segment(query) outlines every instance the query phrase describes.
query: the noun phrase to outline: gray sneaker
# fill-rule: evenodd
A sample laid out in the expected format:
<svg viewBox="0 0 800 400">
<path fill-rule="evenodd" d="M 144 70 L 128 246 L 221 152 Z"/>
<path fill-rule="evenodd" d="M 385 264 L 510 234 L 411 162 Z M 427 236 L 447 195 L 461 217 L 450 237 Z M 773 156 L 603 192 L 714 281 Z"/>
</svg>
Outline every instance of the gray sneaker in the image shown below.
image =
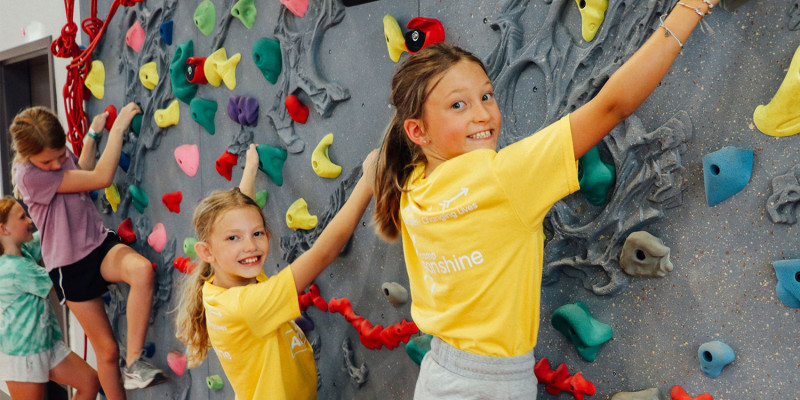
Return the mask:
<svg viewBox="0 0 800 400">
<path fill-rule="evenodd" d="M 138 389 L 156 385 L 165 381 L 166 378 L 161 370 L 149 363 L 145 361 L 140 357 L 129 366 L 122 367 L 123 373 L 124 389 L 129 390 Z"/>
</svg>

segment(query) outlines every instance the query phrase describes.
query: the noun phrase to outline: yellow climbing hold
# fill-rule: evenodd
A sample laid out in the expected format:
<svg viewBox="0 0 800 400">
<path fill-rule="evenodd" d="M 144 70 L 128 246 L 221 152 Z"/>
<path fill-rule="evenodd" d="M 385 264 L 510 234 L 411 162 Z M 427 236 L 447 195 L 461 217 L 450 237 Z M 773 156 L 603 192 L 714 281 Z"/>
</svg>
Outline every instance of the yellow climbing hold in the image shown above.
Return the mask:
<svg viewBox="0 0 800 400">
<path fill-rule="evenodd" d="M 223 81 L 229 90 L 234 90 L 236 85 L 236 68 L 241 58 L 240 52 L 228 58 L 225 48 L 220 48 L 206 58 L 204 65 L 204 73 L 208 82 L 214 86 L 219 86 Z"/>
<path fill-rule="evenodd" d="M 605 13 L 608 7 L 608 0 L 576 0 L 581 14 L 582 24 L 582 35 L 585 41 L 589 42 L 593 40 L 604 20 Z"/>
<path fill-rule="evenodd" d="M 159 81 L 159 77 L 156 62 L 152 61 L 143 65 L 142 66 L 139 71 L 139 76 L 140 80 L 144 87 L 150 90 L 155 88 Z"/>
<path fill-rule="evenodd" d="M 165 128 L 170 126 L 175 125 L 179 122 L 180 110 L 179 103 L 177 99 L 172 101 L 166 109 L 160 109 L 156 110 L 154 117 L 156 124 L 160 127 Z"/>
<path fill-rule="evenodd" d="M 86 76 L 84 84 L 96 98 L 103 99 L 104 93 L 105 70 L 102 61 L 94 60 L 91 64 L 91 68 Z"/>
<path fill-rule="evenodd" d="M 118 206 L 120 202 L 120 197 L 118 189 L 116 185 L 112 183 L 111 185 L 105 188 L 105 195 L 107 200 L 112 208 L 113 212 L 116 212 Z"/>
<path fill-rule="evenodd" d="M 800 92 L 800 48 L 799 46 L 794 55 L 785 78 L 772 100 L 766 105 L 759 105 L 756 109 L 753 116 L 754 122 L 757 128 L 762 132 L 768 135 L 779 137 L 788 136 L 800 133 L 800 101 L 796 98 Z"/>
<path fill-rule="evenodd" d="M 298 198 L 289 208 L 286 214 L 286 222 L 288 227 L 294 230 L 301 229 L 309 230 L 316 227 L 318 220 L 317 216 L 310 215 L 307 208 L 307 202 L 302 198 Z"/>
<path fill-rule="evenodd" d="M 318 144 L 312 154 L 311 161 L 313 169 L 318 176 L 326 178 L 335 178 L 339 176 L 342 170 L 342 167 L 333 163 L 329 158 L 328 150 L 333 140 L 333 134 L 329 133 Z"/>
<path fill-rule="evenodd" d="M 398 22 L 392 15 L 386 14 L 383 19 L 385 39 L 390 57 L 394 62 L 398 62 L 403 52 L 407 50 L 405 44 L 405 39 Z"/>
</svg>

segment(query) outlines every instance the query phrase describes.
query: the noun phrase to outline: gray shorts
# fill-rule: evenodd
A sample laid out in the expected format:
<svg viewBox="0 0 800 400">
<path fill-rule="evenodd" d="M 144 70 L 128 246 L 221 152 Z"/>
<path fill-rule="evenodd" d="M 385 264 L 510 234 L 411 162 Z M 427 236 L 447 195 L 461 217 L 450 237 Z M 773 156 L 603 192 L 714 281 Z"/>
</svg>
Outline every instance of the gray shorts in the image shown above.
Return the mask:
<svg viewBox="0 0 800 400">
<path fill-rule="evenodd" d="M 55 342 L 54 347 L 45 351 L 24 356 L 17 356 L 7 355 L 0 352 L 0 381 L 43 383 L 49 382 L 50 371 L 63 361 L 71 352 L 61 339 Z"/>
<path fill-rule="evenodd" d="M 434 337 L 431 343 L 431 348 L 422 361 L 414 395 L 414 400 L 471 399 L 535 399 L 537 395 L 537 380 L 533 370 L 535 360 L 533 351 L 525 355 L 512 357 L 496 357 L 477 355 L 460 350 Z"/>
</svg>

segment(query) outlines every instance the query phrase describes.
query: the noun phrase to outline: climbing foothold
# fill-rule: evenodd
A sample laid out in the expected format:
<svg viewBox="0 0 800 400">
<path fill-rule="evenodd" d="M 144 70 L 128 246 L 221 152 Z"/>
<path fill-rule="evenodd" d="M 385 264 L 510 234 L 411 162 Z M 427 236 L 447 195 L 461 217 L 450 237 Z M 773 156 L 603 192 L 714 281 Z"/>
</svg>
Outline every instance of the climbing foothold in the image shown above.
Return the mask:
<svg viewBox="0 0 800 400">
<path fill-rule="evenodd" d="M 229 153 L 227 150 L 215 161 L 215 166 L 218 173 L 230 181 L 232 178 L 232 170 L 233 166 L 237 164 L 238 160 L 238 155 Z"/>
<path fill-rule="evenodd" d="M 197 243 L 197 239 L 193 237 L 186 237 L 183 244 L 183 250 L 187 257 L 194 258 L 196 257 L 195 244 Z"/>
<path fill-rule="evenodd" d="M 132 119 L 131 123 L 130 128 L 133 133 L 138 136 L 141 130 L 141 128 L 143 121 L 143 115 L 141 114 L 136 114 Z"/>
<path fill-rule="evenodd" d="M 91 196 L 92 201 L 96 201 L 99 195 L 99 194 L 98 190 L 93 190 L 89 192 L 90 198 Z"/>
<path fill-rule="evenodd" d="M 116 184 L 113 183 L 104 189 L 106 198 L 112 209 L 116 213 L 118 205 L 120 202 L 120 195 Z"/>
<path fill-rule="evenodd" d="M 146 342 L 144 346 L 142 348 L 142 355 L 147 358 L 152 358 L 155 353 L 156 348 L 156 344 L 153 342 Z"/>
<path fill-rule="evenodd" d="M 127 45 L 131 47 L 135 52 L 139 52 L 144 42 L 145 37 L 145 33 L 138 19 L 134 23 L 128 30 L 126 34 L 126 41 Z"/>
<path fill-rule="evenodd" d="M 717 378 L 720 374 L 723 368 L 734 361 L 735 357 L 734 351 L 730 346 L 723 342 L 719 341 L 710 341 L 700 346 L 698 350 L 698 357 L 701 369 L 705 375 L 711 378 Z"/>
<path fill-rule="evenodd" d="M 244 24 L 247 29 L 252 29 L 257 15 L 257 10 L 254 4 L 254 0 L 238 0 L 234 5 L 231 10 L 231 15 L 237 18 Z"/>
<path fill-rule="evenodd" d="M 363 4 L 373 2 L 378 0 L 343 0 L 342 2 L 345 7 L 350 7 Z"/>
<path fill-rule="evenodd" d="M 281 3 L 291 12 L 295 15 L 301 18 L 305 15 L 309 6 L 308 0 L 280 0 Z"/>
<path fill-rule="evenodd" d="M 204 66 L 204 73 L 208 83 L 214 86 L 219 86 L 223 81 L 229 90 L 234 90 L 236 85 L 236 68 L 241 58 L 241 54 L 237 53 L 229 58 L 224 47 L 217 50 L 207 57 Z"/>
<path fill-rule="evenodd" d="M 777 279 L 776 289 L 776 295 L 786 306 L 794 308 L 800 308 L 800 260 L 795 259 L 791 260 L 781 260 L 773 262 L 773 267 L 775 271 Z"/>
<path fill-rule="evenodd" d="M 301 316 L 295 319 L 294 322 L 306 335 L 313 330 L 315 326 L 312 320 L 308 316 L 305 311 L 301 311 Z"/>
<path fill-rule="evenodd" d="M 634 392 L 619 392 L 613 396 L 612 396 L 611 400 L 661 400 L 661 394 L 659 388 L 652 388 Z"/>
<path fill-rule="evenodd" d="M 110 131 L 117 116 L 117 111 L 116 107 L 112 104 L 109 104 L 103 111 L 108 113 L 107 119 L 106 117 L 105 129 Z"/>
<path fill-rule="evenodd" d="M 175 158 L 179 166 L 188 176 L 192 177 L 196 175 L 199 165 L 199 149 L 197 145 L 191 144 L 186 144 L 177 147 L 174 151 Z"/>
<path fill-rule="evenodd" d="M 757 106 L 753 115 L 753 119 L 756 126 L 762 133 L 773 136 L 779 137 L 788 136 L 800 133 L 800 102 L 797 101 L 797 93 L 800 92 L 800 46 L 794 54 L 786 75 L 775 95 L 767 105 L 761 105 Z"/>
<path fill-rule="evenodd" d="M 283 182 L 282 170 L 288 155 L 287 151 L 285 149 L 263 144 L 257 145 L 257 150 L 259 157 L 259 168 L 268 175 L 277 186 L 282 186 Z"/>
<path fill-rule="evenodd" d="M 673 270 L 673 265 L 670 260 L 670 248 L 664 245 L 660 239 L 644 231 L 638 231 L 630 234 L 626 239 L 622 249 L 619 261 L 620 265 L 626 273 L 633 276 L 662 277 Z"/>
<path fill-rule="evenodd" d="M 291 94 L 286 97 L 285 101 L 285 105 L 287 109 L 289 115 L 294 121 L 302 124 L 306 124 L 309 114 L 309 108 L 300 101 L 294 94 Z"/>
<path fill-rule="evenodd" d="M 416 364 L 420 365 L 422 360 L 427 352 L 430 351 L 431 343 L 433 336 L 429 334 L 423 334 L 412 339 L 406 344 L 405 348 L 408 355 Z"/>
<path fill-rule="evenodd" d="M 713 400 L 713 397 L 709 393 L 704 393 L 696 397 L 692 397 L 686 393 L 686 392 L 680 385 L 676 385 L 671 388 L 670 394 L 671 400 Z"/>
<path fill-rule="evenodd" d="M 386 298 L 393 306 L 397 307 L 408 302 L 409 298 L 409 294 L 406 288 L 400 284 L 396 282 L 386 282 L 382 284 L 381 289 Z"/>
<path fill-rule="evenodd" d="M 169 67 L 169 73 L 172 91 L 175 96 L 184 103 L 189 104 L 191 100 L 195 95 L 198 89 L 197 85 L 188 81 L 185 74 L 186 63 L 189 58 L 193 56 L 193 41 L 191 40 L 177 46 Z"/>
<path fill-rule="evenodd" d="M 202 126 L 209 134 L 214 135 L 215 133 L 215 117 L 218 106 L 215 101 L 197 97 L 192 99 L 190 103 L 190 114 L 193 120 Z"/>
<path fill-rule="evenodd" d="M 730 12 L 734 12 L 737 8 L 744 4 L 748 2 L 750 0 L 722 0 L 719 2 L 719 6 L 723 9 Z"/>
<path fill-rule="evenodd" d="M 234 95 L 229 98 L 227 106 L 227 112 L 230 118 L 236 122 L 248 126 L 257 126 L 259 107 L 258 101 L 255 97 L 239 96 Z"/>
<path fill-rule="evenodd" d="M 166 21 L 161 23 L 159 30 L 160 35 L 163 41 L 168 45 L 172 45 L 173 33 L 173 27 L 174 23 L 170 20 L 171 21 Z"/>
<path fill-rule="evenodd" d="M 206 57 L 189 57 L 186 62 L 186 69 L 185 74 L 186 78 L 190 83 L 199 84 L 206 84 L 207 80 L 205 76 L 204 67 Z"/>
<path fill-rule="evenodd" d="M 139 77 L 141 82 L 143 86 L 149 90 L 153 90 L 159 81 L 159 77 L 157 69 L 157 65 L 155 61 L 151 61 L 141 66 L 139 72 Z"/>
<path fill-rule="evenodd" d="M 600 206 L 604 204 L 610 190 L 613 186 L 615 182 L 616 170 L 613 164 L 606 163 L 601 160 L 598 147 L 594 146 L 580 158 L 579 163 L 578 176 L 580 188 L 579 191 L 591 205 Z"/>
<path fill-rule="evenodd" d="M 206 381 L 207 387 L 212 390 L 221 390 L 223 387 L 223 382 L 222 378 L 218 375 L 207 376 Z"/>
<path fill-rule="evenodd" d="M 147 239 L 148 243 L 156 252 L 161 253 L 166 245 L 167 237 L 165 226 L 160 222 L 154 226 L 152 231 Z"/>
<path fill-rule="evenodd" d="M 165 128 L 170 126 L 175 125 L 179 122 L 180 113 L 180 109 L 178 100 L 173 100 L 166 109 L 159 109 L 155 111 L 154 115 L 154 119 L 156 123 L 159 127 Z"/>
<path fill-rule="evenodd" d="M 88 88 L 92 95 L 99 99 L 103 99 L 104 95 L 104 91 L 105 71 L 103 62 L 99 60 L 92 61 L 90 70 L 87 74 L 84 83 L 85 87 Z"/>
<path fill-rule="evenodd" d="M 268 192 L 265 190 L 263 190 L 258 192 L 257 191 L 255 201 L 257 205 L 261 208 L 264 208 L 266 204 L 268 196 Z"/>
<path fill-rule="evenodd" d="M 573 344 L 581 357 L 587 361 L 592 362 L 594 361 L 601 345 L 610 340 L 613 336 L 613 332 L 611 326 L 598 321 L 592 317 L 586 305 L 583 302 L 579 301 L 574 304 L 567 304 L 562 306 L 555 310 L 551 317 L 551 325 L 569 339 Z"/>
<path fill-rule="evenodd" d="M 262 73 L 266 80 L 272 84 L 275 84 L 282 70 L 282 56 L 280 50 L 280 42 L 264 37 L 256 40 L 252 50 L 254 63 Z"/>
<path fill-rule="evenodd" d="M 204 0 L 196 7 L 194 15 L 194 23 L 204 36 L 208 36 L 212 33 L 216 19 L 216 12 L 214 4 L 211 0 Z"/>
<path fill-rule="evenodd" d="M 127 172 L 130 165 L 130 158 L 125 152 L 121 152 L 118 164 L 121 169 L 123 169 L 123 171 Z"/>
<path fill-rule="evenodd" d="M 180 213 L 180 204 L 182 200 L 182 192 L 180 191 L 173 192 L 167 193 L 162 196 L 162 202 L 167 208 L 171 212 Z"/>
<path fill-rule="evenodd" d="M 121 222 L 117 229 L 117 233 L 124 244 L 130 244 L 136 241 L 137 237 L 133 227 L 131 218 L 127 218 Z"/>
<path fill-rule="evenodd" d="M 413 54 L 419 51 L 429 45 L 445 41 L 445 32 L 442 24 L 439 20 L 431 18 L 415 17 L 410 20 L 406 26 L 409 30 L 404 35 L 406 48 L 408 52 Z"/>
<path fill-rule="evenodd" d="M 339 176 L 342 170 L 342 167 L 331 162 L 328 152 L 333 140 L 333 134 L 329 133 L 319 142 L 312 154 L 311 161 L 313 170 L 318 176 L 326 178 L 335 178 Z"/>
<path fill-rule="evenodd" d="M 584 40 L 588 42 L 592 41 L 604 20 L 605 13 L 608 7 L 608 0 L 576 0 L 580 11 L 582 23 L 582 35 Z"/>
<path fill-rule="evenodd" d="M 534 366 L 534 372 L 539 383 L 544 384 L 547 392 L 552 395 L 556 396 L 563 391 L 569 392 L 574 396 L 576 400 L 582 400 L 585 394 L 591 396 L 595 394 L 596 389 L 593 383 L 585 379 L 580 372 L 576 372 L 574 375 L 570 375 L 566 364 L 562 363 L 554 370 L 551 367 L 547 358 L 543 356 Z"/>
<path fill-rule="evenodd" d="M 702 159 L 705 191 L 707 204 L 712 207 L 727 199 L 742 190 L 748 183 L 751 176 L 753 164 L 753 151 L 727 146 L 706 155 Z"/>
<path fill-rule="evenodd" d="M 387 14 L 383 17 L 384 33 L 387 47 L 391 60 L 395 62 L 398 62 L 403 52 L 407 50 L 406 48 L 405 39 L 399 24 L 395 18 L 391 14 Z"/>
<path fill-rule="evenodd" d="M 303 198 L 299 198 L 288 208 L 286 215 L 286 222 L 288 227 L 294 230 L 302 229 L 309 230 L 316 227 L 318 220 L 317 216 L 312 215 L 308 212 L 307 203 Z"/>
<path fill-rule="evenodd" d="M 128 186 L 128 191 L 132 198 L 132 202 L 134 206 L 140 213 L 144 213 L 144 209 L 149 205 L 149 200 L 144 190 L 133 184 Z"/>
<path fill-rule="evenodd" d="M 191 273 L 197 264 L 193 263 L 189 257 L 182 257 L 178 256 L 173 261 L 173 267 L 178 270 L 182 273 Z"/>
<path fill-rule="evenodd" d="M 181 376 L 184 374 L 187 362 L 187 356 L 178 350 L 174 350 L 167 354 L 167 363 L 170 368 L 176 375 Z"/>
</svg>

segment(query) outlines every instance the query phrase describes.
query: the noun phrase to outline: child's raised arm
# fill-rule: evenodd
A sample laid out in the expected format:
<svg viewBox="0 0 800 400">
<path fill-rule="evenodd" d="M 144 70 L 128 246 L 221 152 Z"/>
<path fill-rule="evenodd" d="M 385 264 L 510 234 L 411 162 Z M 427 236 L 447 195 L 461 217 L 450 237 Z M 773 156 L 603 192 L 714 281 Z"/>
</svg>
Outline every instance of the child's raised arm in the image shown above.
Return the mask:
<svg viewBox="0 0 800 400">
<path fill-rule="evenodd" d="M 94 169 L 96 158 L 97 142 L 94 137 L 93 137 L 87 133 L 85 142 L 89 145 L 83 147 L 78 163 L 78 167 L 82 170 L 90 170 Z M 108 112 L 103 112 L 103 113 L 96 115 L 93 119 L 90 126 L 90 131 L 96 132 L 97 134 L 101 134 L 105 128 L 105 124 L 108 117 Z"/>
<path fill-rule="evenodd" d="M 341 250 L 351 236 L 369 203 L 372 196 L 375 177 L 375 161 L 377 157 L 377 150 L 372 150 L 362 164 L 363 173 L 350 196 L 341 209 L 325 228 L 311 248 L 296 259 L 290 266 L 295 282 L 298 294 L 318 276 L 327 266 L 337 258 Z"/>
<path fill-rule="evenodd" d="M 697 13 L 706 14 L 710 7 L 717 4 L 720 0 L 683 0 L 680 4 L 676 4 L 669 15 L 640 49 L 611 76 L 597 95 L 590 101 L 573 112 L 570 117 L 575 158 L 578 159 L 594 146 L 617 125 L 633 113 L 651 93 L 664 76 L 681 50 L 681 45 L 687 41 L 691 33 L 703 17 Z"/>
<path fill-rule="evenodd" d="M 256 144 L 251 144 L 246 152 L 246 159 L 243 174 L 239 186 L 241 192 L 254 200 L 255 200 L 255 182 L 259 164 L 259 157 Z"/>
</svg>

